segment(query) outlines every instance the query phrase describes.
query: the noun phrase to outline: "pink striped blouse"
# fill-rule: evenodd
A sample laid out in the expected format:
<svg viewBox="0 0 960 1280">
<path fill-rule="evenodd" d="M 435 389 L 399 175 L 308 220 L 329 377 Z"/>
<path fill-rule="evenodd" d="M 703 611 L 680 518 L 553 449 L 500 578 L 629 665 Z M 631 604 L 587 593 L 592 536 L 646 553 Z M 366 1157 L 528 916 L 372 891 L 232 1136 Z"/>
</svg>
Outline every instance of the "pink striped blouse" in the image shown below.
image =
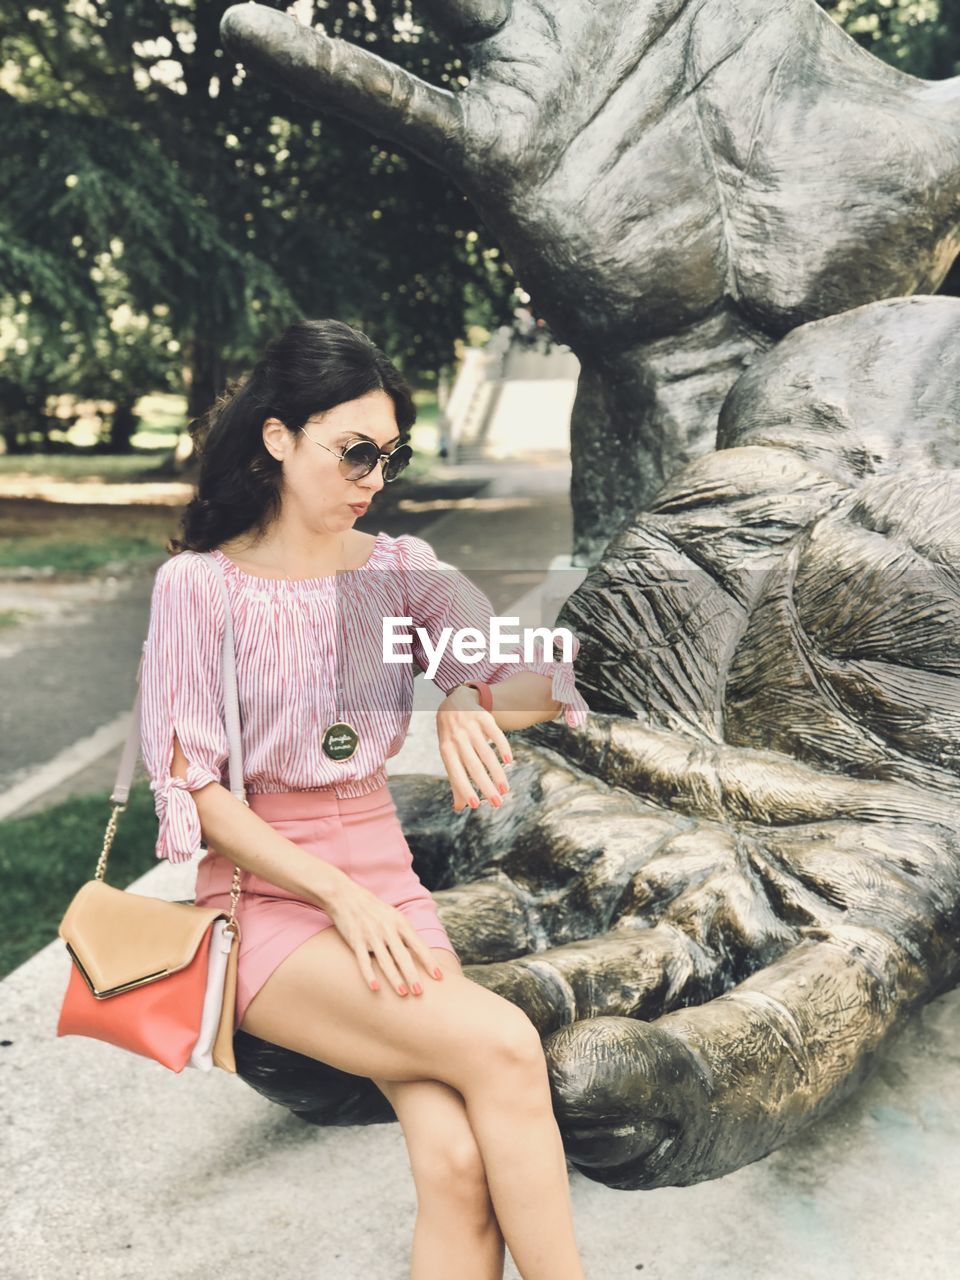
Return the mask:
<svg viewBox="0 0 960 1280">
<path fill-rule="evenodd" d="M 217 549 L 214 553 L 225 572 L 235 637 L 244 781 L 247 793 L 304 790 L 333 786 L 341 798 L 367 794 L 387 781 L 385 761 L 402 749 L 411 718 L 414 676 L 428 668 L 429 657 L 414 628 L 423 628 L 435 648 L 443 628 L 477 627 L 486 643 L 494 610 L 489 598 L 468 578 L 438 558 L 428 542 L 409 533 L 396 537 L 380 532 L 367 561 L 356 569 L 318 578 L 273 579 L 245 573 Z M 184 863 L 203 847 L 198 812 L 189 793 L 213 781 L 229 784 L 221 673 L 221 650 L 224 630 L 223 599 L 213 566 L 189 550 L 172 556 L 156 571 L 141 670 L 141 747 L 159 822 L 156 857 Z M 468 679 L 494 683 L 525 670 L 551 676 L 552 694 L 571 728 L 585 723 L 589 708 L 575 686 L 573 663 L 558 659 L 493 663 L 485 655 L 472 664 L 457 659 L 449 643 L 433 678 L 445 693 Z M 337 720 L 347 720 L 358 732 L 360 743 L 350 760 L 332 761 L 320 747 L 324 730 Z M 412 655 L 412 662 L 385 663 L 383 659 L 383 618 L 412 618 L 411 624 L 392 623 L 396 654 Z M 189 763 L 185 780 L 171 774 L 174 731 Z M 522 655 L 504 641 L 503 651 Z"/>
</svg>

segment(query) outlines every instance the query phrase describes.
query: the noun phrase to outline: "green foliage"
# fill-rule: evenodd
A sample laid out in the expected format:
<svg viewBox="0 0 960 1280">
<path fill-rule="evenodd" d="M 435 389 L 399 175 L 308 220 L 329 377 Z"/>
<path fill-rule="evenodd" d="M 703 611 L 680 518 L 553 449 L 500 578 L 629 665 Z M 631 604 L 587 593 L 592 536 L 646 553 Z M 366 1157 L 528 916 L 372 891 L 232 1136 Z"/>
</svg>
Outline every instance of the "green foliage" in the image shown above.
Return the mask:
<svg viewBox="0 0 960 1280">
<path fill-rule="evenodd" d="M 269 336 L 298 315 L 335 315 L 365 328 L 419 383 L 450 362 L 467 313 L 493 324 L 508 315 L 513 278 L 464 196 L 439 172 L 330 114 L 322 117 L 244 73 L 219 45 L 219 20 L 228 4 L 201 0 L 68 0 L 55 8 L 14 6 L 0 36 L 0 121 L 6 142 L 0 157 L 0 185 L 9 194 L 0 221 L 0 283 L 8 296 L 0 315 L 0 346 L 13 360 L 6 373 L 36 404 L 49 389 L 127 399 L 155 387 L 177 387 L 186 360 L 201 403 L 208 403 L 230 375 L 248 364 Z M 454 50 L 413 16 L 407 0 L 377 6 L 334 0 L 313 9 L 327 31 L 351 40 L 437 83 L 455 87 L 463 67 Z M 0 412 L 10 413 L 16 395 L 0 395 Z"/>
<path fill-rule="evenodd" d="M 823 8 L 855 39 L 877 57 L 912 75 L 930 79 L 948 78 L 960 73 L 960 0 L 818 0 Z"/>
</svg>

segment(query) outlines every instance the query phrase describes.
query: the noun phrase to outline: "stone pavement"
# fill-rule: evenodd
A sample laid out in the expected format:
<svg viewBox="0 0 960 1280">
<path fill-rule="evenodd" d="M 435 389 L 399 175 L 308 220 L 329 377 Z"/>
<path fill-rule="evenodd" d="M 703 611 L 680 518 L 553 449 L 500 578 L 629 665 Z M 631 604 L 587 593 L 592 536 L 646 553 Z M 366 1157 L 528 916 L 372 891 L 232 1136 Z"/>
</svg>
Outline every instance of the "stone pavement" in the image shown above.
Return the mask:
<svg viewBox="0 0 960 1280">
<path fill-rule="evenodd" d="M 55 1022 L 70 965 L 57 939 L 0 983 L 0 1091 L 4 1137 L 0 1189 L 4 1280 L 138 1280 L 160 1274 L 167 1280 L 404 1280 L 417 1201 L 398 1124 L 325 1128 L 309 1126 L 223 1072 L 173 1074 L 156 1064 L 87 1039 L 55 1037 Z M 640 1192 L 613 1191 L 572 1171 L 571 1187 L 578 1237 L 589 1280 L 826 1280 L 954 1280 L 960 1271 L 957 1186 L 960 1176 L 960 988 L 934 1001 L 906 1023 L 896 1044 L 879 1056 L 875 1075 L 854 1097 L 765 1159 L 710 1183 Z M 534 471 L 520 461 L 495 466 L 483 491 L 419 529 L 439 555 L 474 575 L 505 612 L 527 612 L 548 566 L 570 549 L 568 466 L 557 460 Z M 420 677 L 409 741 L 389 765 L 390 774 L 417 770 L 443 774 L 431 735 L 436 692 Z M 154 865 L 131 889 L 174 899 L 192 895 L 193 866 Z M 90 785 L 108 791 L 117 762 L 105 758 Z M 580 579 L 560 574 L 570 590 Z M 508 1259 L 506 1278 L 519 1276 Z"/>
</svg>

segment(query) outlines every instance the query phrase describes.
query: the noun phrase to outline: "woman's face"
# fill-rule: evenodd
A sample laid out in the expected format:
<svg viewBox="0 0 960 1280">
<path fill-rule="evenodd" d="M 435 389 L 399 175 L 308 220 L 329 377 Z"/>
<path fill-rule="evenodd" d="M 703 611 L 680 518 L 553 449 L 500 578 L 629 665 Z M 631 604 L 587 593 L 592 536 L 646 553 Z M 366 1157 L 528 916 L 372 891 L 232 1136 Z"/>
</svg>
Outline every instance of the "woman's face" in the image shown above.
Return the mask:
<svg viewBox="0 0 960 1280">
<path fill-rule="evenodd" d="M 293 509 L 300 520 L 316 532 L 339 533 L 351 527 L 383 486 L 383 462 L 378 463 L 369 474 L 356 481 L 349 480 L 341 473 L 338 455 L 357 439 L 371 439 L 387 454 L 400 443 L 393 400 L 386 391 L 376 390 L 307 419 L 302 430 L 292 434 L 275 418 L 267 419 L 263 429 L 264 444 L 272 455 L 283 462 L 282 504 L 285 516 Z"/>
</svg>

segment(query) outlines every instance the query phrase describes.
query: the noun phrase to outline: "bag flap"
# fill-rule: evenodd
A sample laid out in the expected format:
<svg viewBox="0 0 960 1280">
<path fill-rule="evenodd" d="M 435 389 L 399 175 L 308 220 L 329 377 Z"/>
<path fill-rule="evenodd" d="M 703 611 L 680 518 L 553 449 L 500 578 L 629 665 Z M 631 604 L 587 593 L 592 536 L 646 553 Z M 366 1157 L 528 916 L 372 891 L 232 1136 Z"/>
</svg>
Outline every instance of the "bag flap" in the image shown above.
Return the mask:
<svg viewBox="0 0 960 1280">
<path fill-rule="evenodd" d="M 189 965 L 213 920 L 226 914 L 220 909 L 179 902 L 172 902 L 123 890 L 93 878 L 78 889 L 57 930 L 95 995 L 102 995 L 156 980 Z"/>
</svg>

